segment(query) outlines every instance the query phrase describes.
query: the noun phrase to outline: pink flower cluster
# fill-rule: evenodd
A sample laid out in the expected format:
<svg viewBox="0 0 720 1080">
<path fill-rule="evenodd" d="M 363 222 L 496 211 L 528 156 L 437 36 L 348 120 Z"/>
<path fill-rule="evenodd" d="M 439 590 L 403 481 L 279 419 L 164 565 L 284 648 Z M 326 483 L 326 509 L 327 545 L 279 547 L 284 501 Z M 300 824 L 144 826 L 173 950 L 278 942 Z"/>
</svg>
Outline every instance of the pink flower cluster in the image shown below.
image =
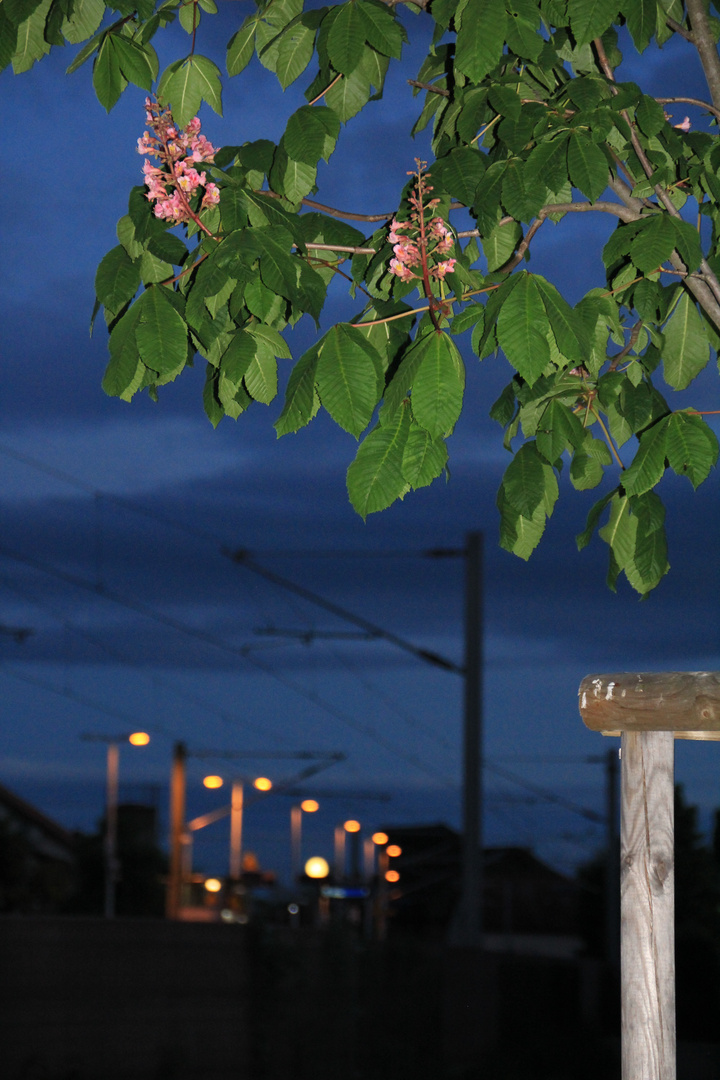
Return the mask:
<svg viewBox="0 0 720 1080">
<path fill-rule="evenodd" d="M 201 162 L 212 162 L 217 151 L 200 131 L 201 121 L 195 116 L 181 132 L 175 126 L 170 109 L 163 109 L 148 97 L 145 102 L 147 124 L 155 134 L 146 131 L 138 140 L 138 153 L 156 157 L 161 162 L 159 167 L 145 161 L 142 169 L 148 189 L 147 200 L 155 203 L 154 216 L 177 224 L 192 219 L 196 216 L 188 200 L 202 187 L 203 193 L 198 212 L 219 202 L 220 193 L 216 184 L 207 180 L 206 172 L 198 172 L 195 165 Z"/>
<path fill-rule="evenodd" d="M 405 282 L 423 276 L 413 272 L 412 267 L 420 267 L 422 263 L 420 228 L 412 221 L 400 222 L 393 218 L 388 236 L 389 242 L 393 244 L 394 257 L 390 262 L 390 272 Z M 426 231 L 425 242 L 427 258 L 445 255 L 452 249 L 454 242 L 452 234 L 440 217 L 432 219 Z M 439 280 L 454 270 L 456 259 L 450 258 L 435 263 L 429 270 L 429 275 Z M 410 231 L 415 236 L 402 236 L 403 231 Z"/>
</svg>

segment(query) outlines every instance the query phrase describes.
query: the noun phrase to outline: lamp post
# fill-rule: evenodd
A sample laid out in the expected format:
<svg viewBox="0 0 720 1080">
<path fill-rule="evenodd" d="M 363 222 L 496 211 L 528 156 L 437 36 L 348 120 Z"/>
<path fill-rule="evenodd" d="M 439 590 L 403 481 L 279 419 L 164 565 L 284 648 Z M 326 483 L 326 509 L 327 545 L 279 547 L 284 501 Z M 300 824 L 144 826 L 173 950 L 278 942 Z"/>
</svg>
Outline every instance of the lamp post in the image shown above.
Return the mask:
<svg viewBox="0 0 720 1080">
<path fill-rule="evenodd" d="M 305 799 L 300 803 L 291 807 L 291 875 L 293 883 L 299 878 L 302 865 L 301 843 L 302 831 L 302 813 L 314 813 L 319 810 L 319 803 L 313 799 Z"/>
<path fill-rule="evenodd" d="M 150 738 L 144 731 L 110 736 L 88 733 L 81 736 L 84 740 L 106 743 L 107 747 L 106 786 L 106 817 L 104 847 L 105 882 L 104 887 L 104 914 L 106 918 L 115 918 L 116 887 L 118 876 L 117 839 L 119 772 L 119 753 L 120 743 L 127 741 L 132 745 L 141 746 L 149 744 Z"/>
</svg>

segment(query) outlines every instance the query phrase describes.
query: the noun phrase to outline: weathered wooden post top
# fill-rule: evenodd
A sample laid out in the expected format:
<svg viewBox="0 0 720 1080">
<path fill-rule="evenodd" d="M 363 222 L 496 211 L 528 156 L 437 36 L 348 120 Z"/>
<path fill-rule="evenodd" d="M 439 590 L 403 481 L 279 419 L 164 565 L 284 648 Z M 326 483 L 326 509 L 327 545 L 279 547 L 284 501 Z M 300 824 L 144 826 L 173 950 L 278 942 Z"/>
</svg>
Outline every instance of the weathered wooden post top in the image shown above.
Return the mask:
<svg viewBox="0 0 720 1080">
<path fill-rule="evenodd" d="M 588 728 L 606 735 L 620 735 L 626 731 L 673 731 L 676 738 L 699 739 L 720 739 L 720 672 L 670 672 L 666 673 L 626 673 L 586 676 L 579 687 L 579 706 L 582 719 Z"/>
<path fill-rule="evenodd" d="M 623 673 L 586 676 L 579 687 L 579 709 L 586 727 L 606 735 L 621 735 L 621 844 L 620 867 L 621 921 L 622 1080 L 676 1080 L 674 914 L 674 738 L 720 740 L 720 672 L 663 673 Z"/>
</svg>

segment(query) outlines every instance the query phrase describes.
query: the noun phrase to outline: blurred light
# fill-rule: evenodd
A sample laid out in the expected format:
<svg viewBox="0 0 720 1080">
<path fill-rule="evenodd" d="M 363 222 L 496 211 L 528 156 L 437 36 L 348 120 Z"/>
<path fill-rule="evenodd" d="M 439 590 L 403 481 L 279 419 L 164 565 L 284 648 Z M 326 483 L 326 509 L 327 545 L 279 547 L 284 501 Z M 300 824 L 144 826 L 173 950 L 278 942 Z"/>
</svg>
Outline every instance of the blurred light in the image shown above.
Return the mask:
<svg viewBox="0 0 720 1080">
<path fill-rule="evenodd" d="M 308 877 L 315 879 L 325 878 L 329 875 L 330 869 L 328 862 L 323 858 L 319 856 L 313 856 L 306 861 L 305 866 L 305 872 Z"/>
<path fill-rule="evenodd" d="M 315 812 L 319 810 L 319 804 L 316 800 L 312 799 L 306 799 L 301 802 L 300 806 L 303 811 L 307 813 Z"/>
<path fill-rule="evenodd" d="M 398 871 L 392 870 L 388 870 L 385 875 L 385 879 L 389 882 L 394 883 L 400 881 L 400 875 Z"/>
<path fill-rule="evenodd" d="M 257 777 L 253 782 L 254 787 L 258 790 L 263 791 L 270 791 L 273 785 L 271 780 L 265 777 Z"/>
<path fill-rule="evenodd" d="M 399 857 L 402 853 L 402 848 L 394 843 L 393 845 L 389 845 L 386 849 L 386 852 L 389 857 Z"/>
<path fill-rule="evenodd" d="M 387 834 L 383 832 L 377 832 L 373 834 L 372 839 L 373 843 L 379 846 L 387 845 L 389 838 Z"/>
<path fill-rule="evenodd" d="M 150 741 L 150 735 L 144 732 L 135 732 L 129 735 L 128 740 L 132 745 L 141 746 L 147 745 Z"/>
<path fill-rule="evenodd" d="M 287 907 L 288 912 L 292 915 L 298 914 L 299 910 L 299 906 L 297 903 L 291 902 Z"/>
<path fill-rule="evenodd" d="M 356 833 L 360 831 L 362 825 L 357 821 L 352 819 L 345 822 L 343 827 L 346 832 L 352 833 Z"/>
<path fill-rule="evenodd" d="M 204 886 L 207 891 L 211 893 L 215 893 L 219 892 L 222 888 L 222 883 L 219 879 L 215 878 L 209 878 L 204 881 Z"/>
<path fill-rule="evenodd" d="M 219 788 L 223 786 L 223 778 L 217 775 L 209 775 L 203 778 L 203 784 L 206 788 L 213 789 Z"/>
</svg>

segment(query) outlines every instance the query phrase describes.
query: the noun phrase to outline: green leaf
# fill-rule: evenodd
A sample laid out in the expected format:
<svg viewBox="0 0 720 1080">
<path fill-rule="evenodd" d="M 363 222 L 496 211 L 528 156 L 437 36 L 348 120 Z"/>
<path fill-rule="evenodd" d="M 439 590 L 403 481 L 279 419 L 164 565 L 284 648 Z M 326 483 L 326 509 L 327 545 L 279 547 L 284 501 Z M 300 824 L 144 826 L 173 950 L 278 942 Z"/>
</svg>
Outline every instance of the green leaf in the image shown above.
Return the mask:
<svg viewBox="0 0 720 1080">
<path fill-rule="evenodd" d="M 287 386 L 284 406 L 281 414 L 274 426 L 278 437 L 285 434 L 297 432 L 301 427 L 306 426 L 315 414 L 319 405 L 315 385 L 315 379 L 318 360 L 318 344 L 311 347 L 294 365 Z"/>
<path fill-rule="evenodd" d="M 7 3 L 5 3 L 0 6 L 0 71 L 5 69 L 11 62 L 17 47 L 17 26 L 9 19 L 6 11 Z"/>
<path fill-rule="evenodd" d="M 589 337 L 580 315 L 571 307 L 554 286 L 538 274 L 534 279 L 541 294 L 543 304 L 550 323 L 550 328 L 560 353 L 568 360 L 577 364 L 585 363 L 590 347 Z"/>
<path fill-rule="evenodd" d="M 482 238 L 482 248 L 487 260 L 487 268 L 489 273 L 499 270 L 512 256 L 522 238 L 522 228 L 519 223 L 513 220 L 497 226 L 486 236 Z"/>
<path fill-rule="evenodd" d="M 434 183 L 437 179 L 447 193 L 466 205 L 472 206 L 475 200 L 477 189 L 485 172 L 486 164 L 484 155 L 470 147 L 460 147 L 452 150 L 444 157 L 434 163 L 431 170 L 431 179 Z"/>
<path fill-rule="evenodd" d="M 627 26 L 637 50 L 642 53 L 649 43 L 654 33 L 658 19 L 658 6 L 656 0 L 633 0 L 633 3 L 624 3 L 622 10 L 626 18 Z"/>
<path fill-rule="evenodd" d="M 498 491 L 496 503 L 501 515 L 500 532 L 500 546 L 504 549 L 527 561 L 541 539 L 545 529 L 546 521 L 546 513 L 540 504 L 531 516 L 523 515 L 507 500 L 503 486 Z"/>
<path fill-rule="evenodd" d="M 376 50 L 384 55 L 397 59 L 401 59 L 402 45 L 405 37 L 402 25 L 390 12 L 385 4 L 366 0 L 361 0 L 357 4 L 357 9 L 361 16 L 366 39 Z"/>
<path fill-rule="evenodd" d="M 604 153 L 597 144 L 577 132 L 572 132 L 568 140 L 567 157 L 568 170 L 571 182 L 577 188 L 591 201 L 597 200 L 609 184 L 609 165 Z"/>
<path fill-rule="evenodd" d="M 603 511 L 610 501 L 616 496 L 618 489 L 608 493 L 592 506 L 588 514 L 586 521 L 586 526 L 582 533 L 578 534 L 576 538 L 577 547 L 579 551 L 584 549 L 589 543 L 596 528 Z"/>
<path fill-rule="evenodd" d="M 270 404 L 277 394 L 277 362 L 270 352 L 258 351 L 245 373 L 244 380 L 245 387 L 253 399 L 264 404 Z"/>
<path fill-rule="evenodd" d="M 315 30 L 301 22 L 297 22 L 286 30 L 282 35 L 277 45 L 277 55 L 275 67 L 275 72 L 283 90 L 287 89 L 302 73 L 307 67 L 313 56 L 315 41 Z"/>
<path fill-rule="evenodd" d="M 217 114 L 222 114 L 220 72 L 214 63 L 205 57 L 194 55 L 182 62 L 166 81 L 164 75 L 162 81 L 162 97 L 171 103 L 174 119 L 179 128 L 184 128 L 197 113 L 202 100 L 206 101 Z"/>
<path fill-rule="evenodd" d="M 121 72 L 119 58 L 113 39 L 114 35 L 108 34 L 103 41 L 100 47 L 93 66 L 93 84 L 97 98 L 108 113 L 114 107 L 127 83 Z"/>
<path fill-rule="evenodd" d="M 579 47 L 586 45 L 601 35 L 611 26 L 617 15 L 619 6 L 618 0 L 568 0 L 567 10 L 573 35 Z"/>
<path fill-rule="evenodd" d="M 449 434 L 461 413 L 465 380 L 465 370 L 461 355 L 448 333 L 433 333 L 428 335 L 418 370 L 413 380 L 411 396 L 413 414 L 416 421 L 434 438 Z"/>
<path fill-rule="evenodd" d="M 146 368 L 139 355 L 135 332 L 139 315 L 138 305 L 133 305 L 115 324 L 109 338 L 109 348 L 111 359 L 107 367 L 102 384 L 104 390 L 108 395 L 119 397 L 128 402 L 140 386 L 145 376 Z"/>
<path fill-rule="evenodd" d="M 123 246 L 118 245 L 103 257 L 96 273 L 95 282 L 95 291 L 99 301 L 111 312 L 117 312 L 134 297 L 140 284 L 140 269 L 138 264 L 130 258 Z"/>
<path fill-rule="evenodd" d="M 323 113 L 330 114 L 336 126 L 335 139 L 339 133 L 340 125 L 336 116 L 330 108 L 303 106 L 290 116 L 283 138 L 283 143 L 289 157 L 295 161 L 314 167 L 323 154 L 327 130 L 322 118 Z"/>
<path fill-rule="evenodd" d="M 502 182 L 502 201 L 509 214 L 517 220 L 528 222 L 535 217 L 545 202 L 546 188 L 544 183 L 528 175 L 523 163 L 512 159 L 506 166 Z"/>
<path fill-rule="evenodd" d="M 227 47 L 226 66 L 229 76 L 235 76 L 244 70 L 254 53 L 255 31 L 258 19 L 258 15 L 249 15 L 230 40 Z"/>
<path fill-rule="evenodd" d="M 550 326 L 540 292 L 533 276 L 524 271 L 516 275 L 516 285 L 501 306 L 497 321 L 498 342 L 509 362 L 531 386 L 539 378 L 551 358 L 547 336 Z"/>
<path fill-rule="evenodd" d="M 710 356 L 710 347 L 705 325 L 691 296 L 684 292 L 663 331 L 664 343 L 662 349 L 664 380 L 676 390 L 684 390 L 706 365 Z"/>
<path fill-rule="evenodd" d="M 249 333 L 259 341 L 266 344 L 276 357 L 284 359 L 292 359 L 292 354 L 284 338 L 272 327 L 261 323 L 251 322 L 246 328 Z"/>
<path fill-rule="evenodd" d="M 13 73 L 19 74 L 29 70 L 36 61 L 40 59 L 50 51 L 50 44 L 45 40 L 44 32 L 52 0 L 44 0 L 38 5 L 31 4 L 19 9 L 23 13 L 34 7 L 31 13 L 18 23 L 15 51 L 12 57 Z"/>
<path fill-rule="evenodd" d="M 325 95 L 326 105 L 333 109 L 341 121 L 345 122 L 357 114 L 368 102 L 370 95 L 370 85 L 369 80 L 365 73 L 359 67 L 348 76 L 343 77 L 329 89 Z"/>
<path fill-rule="evenodd" d="M 567 405 L 556 399 L 551 399 L 544 411 L 536 429 L 536 442 L 538 451 L 550 464 L 554 464 L 566 449 L 579 446 L 583 441 L 585 433 L 580 420 Z"/>
<path fill-rule="evenodd" d="M 72 7 L 70 15 L 63 20 L 62 27 L 62 34 L 69 43 L 78 44 L 90 38 L 100 26 L 106 7 L 104 0 L 76 0 Z"/>
<path fill-rule="evenodd" d="M 402 472 L 404 477 L 414 490 L 428 485 L 441 474 L 446 467 L 448 455 L 446 445 L 443 439 L 439 438 L 434 439 L 429 432 L 413 423 L 409 433 L 402 460 Z"/>
<path fill-rule="evenodd" d="M 673 217 L 670 218 L 675 234 L 675 241 L 678 251 L 686 265 L 688 272 L 696 270 L 702 261 L 703 253 L 698 231 L 688 222 Z"/>
<path fill-rule="evenodd" d="M 640 436 L 639 446 L 632 464 L 622 474 L 622 485 L 627 495 L 640 495 L 652 489 L 660 480 L 664 474 L 665 468 L 667 429 L 667 419 L 662 419 L 655 424 Z"/>
<path fill-rule="evenodd" d="M 505 496 L 512 507 L 525 517 L 532 518 L 536 510 L 545 504 L 548 472 L 554 477 L 553 469 L 540 457 L 534 440 L 523 444 L 515 455 L 505 472 L 502 483 Z"/>
<path fill-rule="evenodd" d="M 619 570 L 623 570 L 633 558 L 637 528 L 637 519 L 630 514 L 630 504 L 627 495 L 614 494 L 610 501 L 610 515 L 608 523 L 599 531 L 599 535 L 610 547 Z"/>
<path fill-rule="evenodd" d="M 695 489 L 708 477 L 710 470 L 717 464 L 719 447 L 717 438 L 712 430 L 702 418 L 686 412 L 678 412 L 671 415 L 667 421 L 666 453 L 669 465 L 677 475 L 686 475 Z"/>
<path fill-rule="evenodd" d="M 165 295 L 166 290 L 161 286 L 153 286 L 143 293 L 136 305 L 139 309 L 139 319 L 136 329 L 136 338 L 140 355 L 147 366 L 161 375 L 172 371 L 187 360 L 187 326 Z"/>
<path fill-rule="evenodd" d="M 113 45 L 116 51 L 121 72 L 126 80 L 147 91 L 151 90 L 154 77 L 153 63 L 149 54 L 143 47 L 119 34 L 112 37 Z"/>
<path fill-rule="evenodd" d="M 400 408 L 385 424 L 376 426 L 360 445 L 355 459 L 348 469 L 347 478 L 347 488 L 351 503 L 364 520 L 368 514 L 385 509 L 398 499 L 402 499 L 410 487 L 402 471 L 403 457 L 410 430 L 409 407 Z"/>
<path fill-rule="evenodd" d="M 348 324 L 339 324 L 331 328 L 322 340 L 316 374 L 317 389 L 323 406 L 343 429 L 358 438 L 370 421 L 381 392 L 382 366 L 377 352 L 361 332 Z"/>
<path fill-rule="evenodd" d="M 649 273 L 658 269 L 671 255 L 676 245 L 676 234 L 673 225 L 673 219 L 666 213 L 660 213 L 640 221 L 640 227 L 633 240 L 630 247 L 630 255 L 635 266 L 644 273 Z"/>
<path fill-rule="evenodd" d="M 355 2 L 351 0 L 338 7 L 327 37 L 328 55 L 333 68 L 344 75 L 350 75 L 359 64 L 365 45 L 365 22 Z"/>
<path fill-rule="evenodd" d="M 466 5 L 462 13 L 462 20 L 457 35 L 455 58 L 455 67 L 473 83 L 480 83 L 499 62 L 502 56 L 507 24 L 507 12 L 494 0 L 476 0 Z"/>
<path fill-rule="evenodd" d="M 220 365 L 220 370 L 225 379 L 237 388 L 241 383 L 257 353 L 257 341 L 244 328 L 237 331 L 232 337 L 221 358 Z"/>
</svg>

